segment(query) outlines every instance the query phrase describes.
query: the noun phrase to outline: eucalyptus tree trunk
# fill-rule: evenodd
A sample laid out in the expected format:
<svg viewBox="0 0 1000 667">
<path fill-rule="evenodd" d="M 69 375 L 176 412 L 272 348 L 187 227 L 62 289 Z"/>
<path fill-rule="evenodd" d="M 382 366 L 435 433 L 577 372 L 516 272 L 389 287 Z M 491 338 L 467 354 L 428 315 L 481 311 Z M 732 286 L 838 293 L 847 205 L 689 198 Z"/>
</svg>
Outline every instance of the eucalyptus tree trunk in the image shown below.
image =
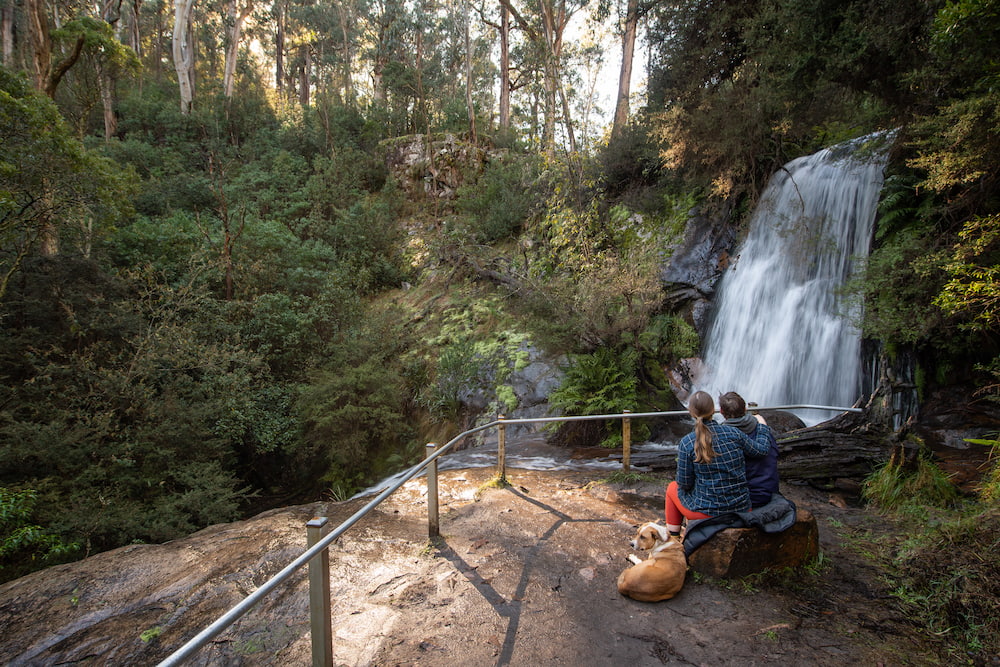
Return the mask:
<svg viewBox="0 0 1000 667">
<path fill-rule="evenodd" d="M 284 89 L 285 78 L 284 69 L 285 31 L 285 3 L 281 0 L 274 3 L 273 9 L 275 17 L 275 86 L 279 98 L 281 98 L 281 94 Z"/>
<path fill-rule="evenodd" d="M 304 43 L 301 47 L 302 57 L 301 61 L 299 95 L 300 106 L 305 107 L 309 105 L 311 93 L 310 84 L 310 78 L 312 66 L 311 59 L 311 51 L 309 43 Z"/>
<path fill-rule="evenodd" d="M 129 6 L 127 26 L 128 33 L 127 43 L 137 56 L 141 57 L 142 53 L 142 45 L 140 27 L 140 20 L 142 0 L 132 0 Z"/>
<path fill-rule="evenodd" d="M 10 68 L 14 67 L 13 59 L 14 53 L 14 0 L 9 0 L 0 11 L 0 40 L 2 40 L 3 58 L 3 64 Z"/>
<path fill-rule="evenodd" d="M 639 18 L 639 0 L 628 0 L 624 29 L 622 36 L 622 58 L 616 104 L 611 135 L 612 139 L 619 137 L 628 121 L 630 89 L 635 44 Z"/>
<path fill-rule="evenodd" d="M 194 69 L 193 46 L 191 42 L 191 17 L 194 0 L 175 0 L 175 14 L 172 44 L 175 69 L 177 73 L 180 95 L 181 114 L 189 114 L 192 108 L 193 102 L 194 86 L 193 81 Z"/>
<path fill-rule="evenodd" d="M 576 148 L 569 106 L 561 82 L 561 60 L 565 30 L 571 15 L 566 6 L 566 0 L 541 0 L 540 5 L 545 48 L 545 73 L 544 78 L 546 98 L 545 103 L 545 151 L 550 154 L 554 152 L 555 142 L 554 132 L 555 128 L 557 96 L 562 105 L 564 121 L 571 151 L 575 152 Z"/>
<path fill-rule="evenodd" d="M 116 79 L 100 59 L 97 66 L 99 79 L 105 129 L 104 136 L 107 143 L 117 132 L 117 117 L 114 110 Z M 117 4 L 114 0 L 104 0 L 102 15 L 103 20 L 113 26 L 116 22 L 115 12 Z"/>
<path fill-rule="evenodd" d="M 253 11 L 253 0 L 244 0 L 242 7 L 237 0 L 227 0 L 226 14 L 230 24 L 228 32 L 228 40 L 224 70 L 224 94 L 227 99 L 232 97 L 234 87 L 235 71 L 243 28 L 246 20 Z"/>
<path fill-rule="evenodd" d="M 510 70 L 510 48 L 509 44 L 510 30 L 510 13 L 506 5 L 501 2 L 500 49 L 500 88 L 499 111 L 499 125 L 502 130 L 508 130 L 510 126 L 510 97 L 511 93 Z"/>
<path fill-rule="evenodd" d="M 51 51 L 52 47 L 45 0 L 25 0 L 24 6 L 32 58 L 32 70 L 35 88 L 40 91 L 44 91 L 47 85 L 51 64 Z"/>
<path fill-rule="evenodd" d="M 349 107 L 353 107 L 355 102 L 352 72 L 354 54 L 354 50 L 350 32 L 350 27 L 353 20 L 354 12 L 350 11 L 354 6 L 348 4 L 350 0 L 342 0 L 335 4 L 339 13 L 342 42 L 341 48 L 343 64 L 341 76 L 345 104 Z"/>
<path fill-rule="evenodd" d="M 470 141 L 475 144 L 477 141 L 477 136 L 476 117 L 472 93 L 473 80 L 472 73 L 472 61 L 469 7 L 468 1 L 466 0 L 463 7 L 464 38 L 465 54 L 465 94 L 470 132 Z"/>
</svg>

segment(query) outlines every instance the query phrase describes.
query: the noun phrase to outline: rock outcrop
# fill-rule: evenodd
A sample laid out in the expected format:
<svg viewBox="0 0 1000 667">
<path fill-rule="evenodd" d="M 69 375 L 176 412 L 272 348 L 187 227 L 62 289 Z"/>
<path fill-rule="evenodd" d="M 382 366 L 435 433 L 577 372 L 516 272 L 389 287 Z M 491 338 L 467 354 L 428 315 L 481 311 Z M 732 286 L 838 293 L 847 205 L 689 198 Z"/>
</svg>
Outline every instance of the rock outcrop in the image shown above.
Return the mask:
<svg viewBox="0 0 1000 667">
<path fill-rule="evenodd" d="M 700 333 L 704 333 L 709 305 L 715 292 L 715 286 L 724 271 L 736 258 L 731 257 L 730 253 L 736 239 L 735 232 L 726 220 L 727 215 L 708 216 L 695 209 L 687 223 L 682 241 L 674 248 L 670 258 L 660 271 L 660 280 L 664 287 L 667 303 L 676 310 L 685 307 L 690 309 L 692 321 Z"/>
<path fill-rule="evenodd" d="M 386 165 L 391 176 L 412 199 L 429 198 L 452 199 L 461 185 L 476 177 L 483 170 L 488 152 L 479 146 L 462 140 L 453 134 L 433 135 L 416 134 L 383 141 L 382 146 L 386 153 Z"/>
</svg>

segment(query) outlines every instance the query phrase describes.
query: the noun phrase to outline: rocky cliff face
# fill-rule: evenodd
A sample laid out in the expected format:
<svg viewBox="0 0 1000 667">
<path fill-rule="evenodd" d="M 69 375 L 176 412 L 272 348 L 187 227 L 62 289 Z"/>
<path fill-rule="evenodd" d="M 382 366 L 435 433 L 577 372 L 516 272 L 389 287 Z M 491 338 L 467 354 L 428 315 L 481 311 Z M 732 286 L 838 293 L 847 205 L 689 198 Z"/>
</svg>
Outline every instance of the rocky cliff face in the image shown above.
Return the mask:
<svg viewBox="0 0 1000 667">
<path fill-rule="evenodd" d="M 660 274 L 669 305 L 676 309 L 685 308 L 689 310 L 692 321 L 700 334 L 704 334 L 710 305 L 715 293 L 715 287 L 722 274 L 734 259 L 730 254 L 736 241 L 735 231 L 731 226 L 725 211 L 710 215 L 696 209 L 690 213 L 682 241 L 674 248 L 669 259 L 662 268 Z"/>
</svg>

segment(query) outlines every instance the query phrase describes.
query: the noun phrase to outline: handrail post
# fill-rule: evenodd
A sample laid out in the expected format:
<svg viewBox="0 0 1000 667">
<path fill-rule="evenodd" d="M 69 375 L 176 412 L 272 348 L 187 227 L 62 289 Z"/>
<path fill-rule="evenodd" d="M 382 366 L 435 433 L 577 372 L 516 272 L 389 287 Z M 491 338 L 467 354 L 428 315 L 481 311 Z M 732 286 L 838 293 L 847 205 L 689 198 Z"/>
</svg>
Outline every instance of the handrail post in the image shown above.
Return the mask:
<svg viewBox="0 0 1000 667">
<path fill-rule="evenodd" d="M 333 667 L 332 637 L 332 619 L 330 602 L 329 549 L 325 549 L 308 561 L 310 615 L 313 667 Z M 322 538 L 328 519 L 324 517 L 317 517 L 307 522 L 307 544 L 309 548 L 315 546 Z"/>
<path fill-rule="evenodd" d="M 503 414 L 499 414 L 498 418 L 498 447 L 497 476 L 500 482 L 506 482 L 505 451 L 506 438 L 505 435 L 505 425 L 502 421 L 506 418 Z"/>
<path fill-rule="evenodd" d="M 624 417 L 622 421 L 623 458 L 623 471 L 627 474 L 630 470 L 631 421 L 629 417 Z M 627 415 L 632 412 L 629 410 L 622 411 Z"/>
<path fill-rule="evenodd" d="M 436 458 L 428 464 L 426 473 L 427 481 L 428 525 L 428 536 L 432 539 L 439 537 L 440 533 L 438 487 L 438 460 Z M 436 443 L 429 443 L 426 445 L 428 457 L 434 454 L 437 448 Z"/>
</svg>

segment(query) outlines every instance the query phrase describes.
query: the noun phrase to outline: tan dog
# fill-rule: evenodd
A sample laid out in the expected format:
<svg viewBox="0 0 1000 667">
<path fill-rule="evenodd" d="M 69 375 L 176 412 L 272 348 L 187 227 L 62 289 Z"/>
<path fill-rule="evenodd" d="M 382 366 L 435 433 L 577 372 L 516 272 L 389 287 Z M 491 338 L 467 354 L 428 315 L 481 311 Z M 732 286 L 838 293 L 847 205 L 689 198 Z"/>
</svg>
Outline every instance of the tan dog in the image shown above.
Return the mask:
<svg viewBox="0 0 1000 667">
<path fill-rule="evenodd" d="M 687 564 L 682 543 L 668 534 L 666 528 L 651 521 L 640 526 L 635 539 L 630 542 L 633 549 L 650 550 L 647 560 L 641 560 L 631 553 L 629 558 L 635 565 L 622 572 L 618 579 L 618 589 L 620 593 L 639 601 L 652 602 L 670 599 L 678 593 L 683 586 L 686 574 Z"/>
</svg>

